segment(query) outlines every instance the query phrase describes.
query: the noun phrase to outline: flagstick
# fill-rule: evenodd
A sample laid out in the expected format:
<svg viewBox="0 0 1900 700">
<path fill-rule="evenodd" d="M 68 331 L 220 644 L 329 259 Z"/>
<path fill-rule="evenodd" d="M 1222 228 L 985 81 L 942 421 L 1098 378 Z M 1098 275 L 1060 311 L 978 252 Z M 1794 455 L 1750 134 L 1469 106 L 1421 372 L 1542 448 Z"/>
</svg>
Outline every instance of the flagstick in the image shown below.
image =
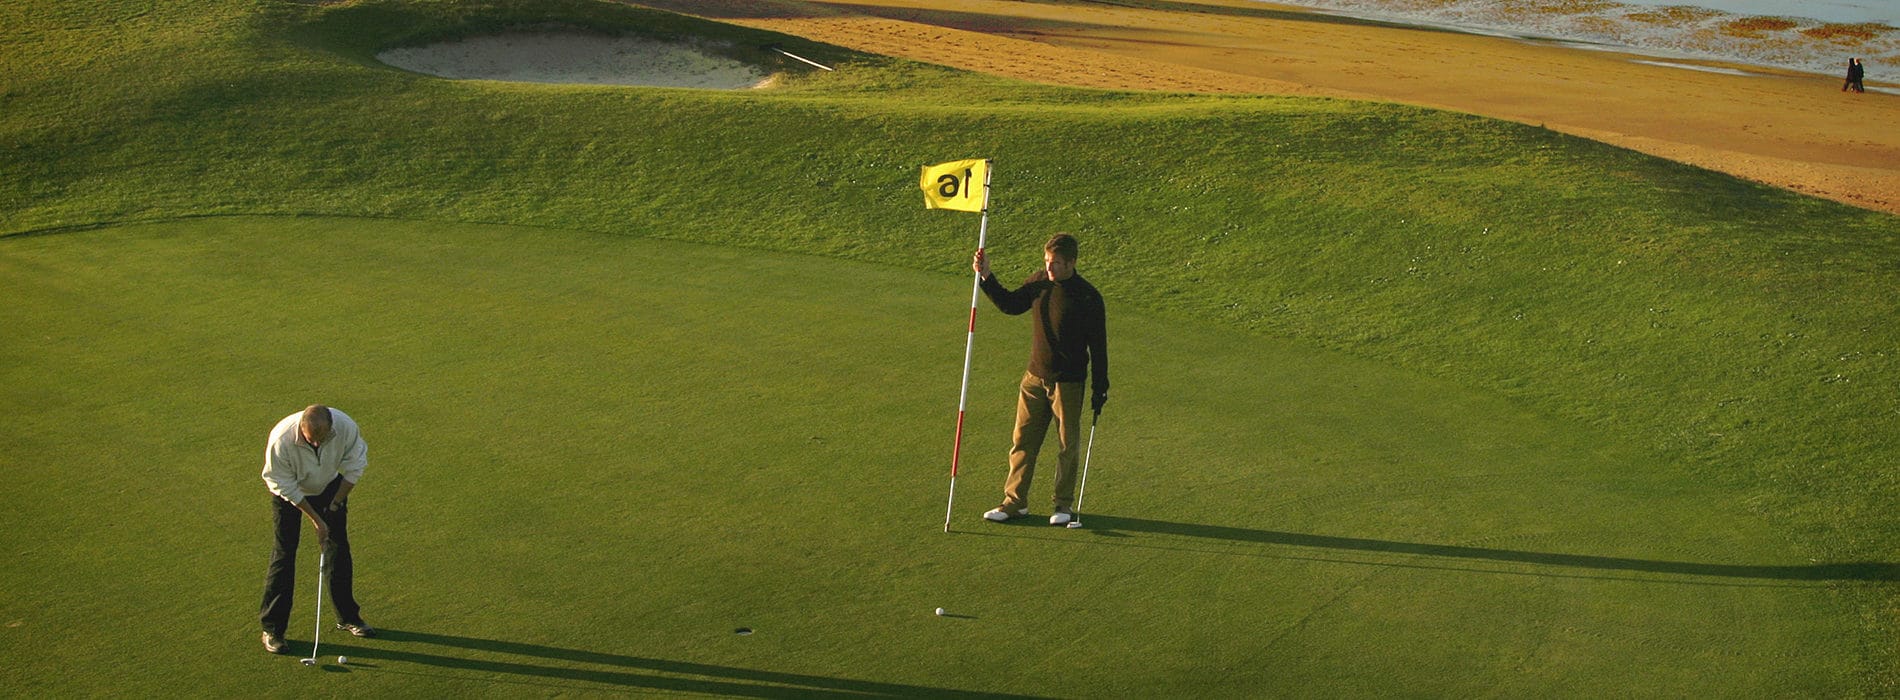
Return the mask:
<svg viewBox="0 0 1900 700">
<path fill-rule="evenodd" d="M 966 409 L 976 316 L 980 292 L 981 272 L 973 272 L 973 285 L 960 396 L 948 500 L 944 528 L 945 534 L 950 532 L 957 476 L 959 471 L 961 446 Z M 990 179 L 993 168 L 985 167 L 984 202 L 981 215 L 978 252 L 983 251 L 986 246 L 988 206 L 990 195 Z"/>
</svg>

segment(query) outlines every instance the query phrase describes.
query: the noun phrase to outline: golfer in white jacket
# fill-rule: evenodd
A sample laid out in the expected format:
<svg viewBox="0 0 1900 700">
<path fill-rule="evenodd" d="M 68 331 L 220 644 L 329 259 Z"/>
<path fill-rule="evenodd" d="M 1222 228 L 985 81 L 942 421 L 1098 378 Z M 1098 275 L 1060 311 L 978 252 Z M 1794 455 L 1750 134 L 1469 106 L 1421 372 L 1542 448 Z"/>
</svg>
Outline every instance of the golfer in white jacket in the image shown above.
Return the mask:
<svg viewBox="0 0 1900 700">
<path fill-rule="evenodd" d="M 315 404 L 278 422 L 269 435 L 262 477 L 271 493 L 275 538 L 260 613 L 263 646 L 273 654 L 285 651 L 284 633 L 289 620 L 294 592 L 295 560 L 303 519 L 311 523 L 331 567 L 329 589 L 339 627 L 358 637 L 374 637 L 375 631 L 363 622 L 352 588 L 353 566 L 347 528 L 348 498 L 367 466 L 367 448 L 356 422 L 339 410 Z"/>
</svg>

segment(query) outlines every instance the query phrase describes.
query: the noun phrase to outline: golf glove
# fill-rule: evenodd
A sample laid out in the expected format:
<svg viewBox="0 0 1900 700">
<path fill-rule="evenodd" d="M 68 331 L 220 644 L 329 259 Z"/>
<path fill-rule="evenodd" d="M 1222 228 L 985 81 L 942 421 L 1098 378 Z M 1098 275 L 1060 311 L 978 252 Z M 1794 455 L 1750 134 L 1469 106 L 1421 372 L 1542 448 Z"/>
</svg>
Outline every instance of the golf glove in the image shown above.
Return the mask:
<svg viewBox="0 0 1900 700">
<path fill-rule="evenodd" d="M 1107 392 L 1097 392 L 1092 395 L 1091 402 L 1091 409 L 1093 413 L 1099 414 L 1108 400 L 1108 396 Z"/>
</svg>

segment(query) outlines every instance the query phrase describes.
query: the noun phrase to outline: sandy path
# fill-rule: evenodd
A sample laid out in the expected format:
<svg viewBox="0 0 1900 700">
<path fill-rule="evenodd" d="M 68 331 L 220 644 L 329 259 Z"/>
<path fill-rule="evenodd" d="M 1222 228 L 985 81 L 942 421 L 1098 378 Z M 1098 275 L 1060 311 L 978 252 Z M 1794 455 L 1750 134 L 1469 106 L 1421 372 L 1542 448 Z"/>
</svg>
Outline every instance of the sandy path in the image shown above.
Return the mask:
<svg viewBox="0 0 1900 700">
<path fill-rule="evenodd" d="M 1535 124 L 1856 206 L 1900 214 L 1900 96 L 1872 92 L 1857 95 L 1838 92 L 1840 79 L 1791 73 L 1739 76 L 1633 63 L 1630 56 L 1497 38 L 1352 21 L 1244 0 L 1114 0 L 1110 2 L 1053 2 L 1017 0 L 636 0 L 638 4 L 781 32 L 866 51 L 1040 82 L 1102 88 L 1321 95 L 1400 102 L 1467 112 Z"/>
</svg>

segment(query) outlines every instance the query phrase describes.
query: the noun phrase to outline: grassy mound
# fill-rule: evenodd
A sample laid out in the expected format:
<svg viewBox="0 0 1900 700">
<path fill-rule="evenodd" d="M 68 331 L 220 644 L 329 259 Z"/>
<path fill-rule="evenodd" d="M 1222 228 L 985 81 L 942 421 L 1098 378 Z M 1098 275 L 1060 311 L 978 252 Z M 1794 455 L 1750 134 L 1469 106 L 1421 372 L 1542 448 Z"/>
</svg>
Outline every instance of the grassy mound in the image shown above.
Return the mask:
<svg viewBox="0 0 1900 700">
<path fill-rule="evenodd" d="M 1120 310 L 1242 334 L 1219 342 L 1117 336 L 1126 353 L 1170 353 L 1145 372 L 1119 367 L 1120 411 L 1205 411 L 1178 439 L 1223 434 L 1227 449 L 1305 465 L 1282 441 L 1332 439 L 1336 480 L 1273 484 L 1295 502 L 1343 488 L 1385 505 L 1396 469 L 1421 462 L 1449 465 L 1479 444 L 1538 466 L 1473 503 L 1448 486 L 1414 487 L 1400 526 L 1364 513 L 1336 522 L 1265 520 L 1244 469 L 1215 470 L 1206 490 L 1175 495 L 1191 444 L 1131 441 L 1119 449 L 1172 466 L 1141 492 L 1131 480 L 1120 528 L 1255 553 L 1305 545 L 1397 558 L 1454 555 L 1535 568 L 1552 562 L 1483 556 L 1487 551 L 1706 566 L 1746 586 L 1698 586 L 1737 597 L 1798 580 L 1794 596 L 1763 608 L 1794 617 L 1769 648 L 1807 650 L 1797 657 L 1723 658 L 1735 639 L 1689 634 L 1690 622 L 1581 634 L 1610 648 L 1700 647 L 1702 679 L 1738 690 L 1893 693 L 1897 590 L 1889 571 L 1900 542 L 1892 426 L 1900 408 L 1895 362 L 1900 221 L 1524 126 L 1401 107 L 1317 100 L 1116 93 L 1045 88 L 917 65 L 606 3 L 22 3 L 0 8 L 0 58 L 13 68 L 0 77 L 0 232 L 20 234 L 216 215 L 346 216 L 436 222 L 445 236 L 503 260 L 537 234 L 483 243 L 478 222 L 535 226 L 860 261 L 942 282 L 953 303 L 973 239 L 974 218 L 922 211 L 913 185 L 918 164 L 970 156 L 996 157 L 992 242 L 1000 269 L 1026 270 L 1049 231 L 1072 230 L 1083 237 L 1084 269 Z M 711 36 L 748 51 L 770 42 L 840 68 L 760 93 L 444 82 L 377 66 L 374 50 L 549 20 L 607 32 Z M 1553 437 L 1524 440 L 1420 428 L 1354 448 L 1368 433 L 1317 420 L 1275 424 L 1288 408 L 1208 395 L 1248 372 L 1285 371 L 1255 358 L 1207 376 L 1189 373 L 1189 360 L 1267 338 L 1358 357 L 1350 374 L 1294 365 L 1330 381 L 1300 386 L 1314 407 L 1352 398 L 1354 372 L 1393 372 L 1423 384 L 1401 408 L 1415 412 L 1462 394 L 1488 397 Z M 122 254 L 26 235 L 0 241 L 14 320 L 49 338 L 79 332 L 32 308 L 104 292 L 33 272 Z M 104 349 L 87 378 L 112 384 L 50 416 L 140 435 L 171 425 L 152 396 L 192 389 Z M 1346 691 L 1439 678 L 1488 649 L 1527 648 L 1552 628 L 1531 626 L 1515 644 L 1490 636 L 1428 664 L 1350 667 L 1367 649 L 1314 643 L 1271 672 L 1287 679 L 1321 674 Z M 1464 583 L 1454 577 L 1367 605 L 1293 606 L 1329 635 L 1400 619 L 1398 650 L 1478 632 L 1425 614 Z M 1159 587 L 1148 629 L 1182 650 L 1210 641 L 1165 625 L 1206 613 L 1182 606 L 1260 584 L 1251 572 Z M 1502 546 L 1445 519 L 1493 512 L 1520 518 L 1537 506 L 1599 534 L 1506 534 L 1545 542 Z M 224 388 L 225 402 L 179 410 L 252 419 L 322 385 L 269 383 L 260 376 Z M 152 253 L 216 260 L 308 233 L 293 223 L 259 226 L 259 237 L 176 236 Z M 226 267 L 152 271 L 153 298 L 214 305 Z M 287 327 L 162 335 L 175 351 L 236 352 L 228 367 L 262 360 L 227 348 L 293 336 Z M 1230 657 L 1123 671 L 1157 691 L 1209 689 L 1166 681 L 1286 651 L 1239 645 Z M 12 467 L 85 464 L 47 456 L 72 446 L 31 420 L 4 435 Z M 441 414 L 363 389 L 389 435 L 428 433 Z M 519 301 L 487 317 L 440 319 L 414 332 L 564 318 L 559 306 Z M 757 508 L 756 490 L 705 487 L 672 497 L 682 513 Z M 927 672 L 879 657 L 849 678 L 939 679 L 907 690 L 976 688 L 943 668 Z M 27 332 L 0 342 L 14 380 L 36 377 L 57 361 Z M 785 545 L 705 531 L 715 571 Z M 9 532 L 80 513 L 76 491 L 6 517 Z M 996 549 L 994 545 L 863 541 L 876 570 L 900 570 L 908 547 Z M 465 271 L 421 262 L 377 273 L 394 293 Z M 1575 492 L 1542 486 L 1560 454 L 1597 461 Z M 52 389 L 16 381 L 4 405 L 26 415 L 42 412 Z M 253 419 L 206 444 L 250 461 Z M 110 561 L 138 543 L 121 533 L 77 540 Z M 1600 606 L 1669 610 L 1650 585 Z M 969 589 L 1010 570 L 965 553 Z M 1616 665 L 1615 653 L 1599 666 L 1552 667 L 1547 688 Z M 930 412 L 928 399 L 896 391 L 875 409 Z M 927 512 L 933 492 L 891 487 L 908 501 L 890 512 Z M 1379 557 L 1360 592 L 1409 567 Z M 762 442 L 810 440 L 807 431 L 773 427 L 750 436 Z M 809 592 L 776 578 L 761 584 L 796 604 Z M 519 367 L 548 349 L 526 344 L 500 356 Z M 832 651 L 888 641 L 864 634 L 825 642 Z M 407 364 L 354 344 L 380 372 Z M 817 346 L 805 374 L 835 367 Z M 692 268 L 646 271 L 691 284 Z M 1081 619 L 1115 619 L 1128 611 L 1103 606 Z M 1608 570 L 1691 576 L 1638 564 Z M 390 233 L 395 244 L 459 250 Z M 530 552 L 552 540 L 528 538 L 508 552 Z M 417 337 L 416 353 L 449 353 Z M 137 331 L 140 313 L 109 327 Z M 1380 413 L 1338 409 L 1378 425 Z"/>
</svg>

